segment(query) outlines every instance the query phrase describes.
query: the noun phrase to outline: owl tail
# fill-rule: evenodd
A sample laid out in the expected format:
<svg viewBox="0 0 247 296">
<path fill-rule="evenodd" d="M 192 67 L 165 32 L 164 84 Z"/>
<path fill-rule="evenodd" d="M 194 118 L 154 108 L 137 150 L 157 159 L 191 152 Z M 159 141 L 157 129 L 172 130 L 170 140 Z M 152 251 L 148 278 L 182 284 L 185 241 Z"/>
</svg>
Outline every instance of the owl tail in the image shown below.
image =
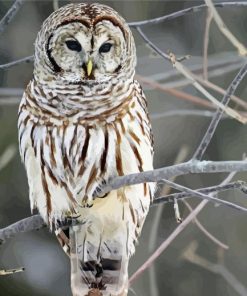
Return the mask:
<svg viewBox="0 0 247 296">
<path fill-rule="evenodd" d="M 80 225 L 74 226 L 70 228 L 70 239 L 71 277 L 71 284 L 73 296 L 89 296 L 93 295 L 102 296 L 123 296 L 127 295 L 128 285 L 128 252 L 127 247 L 128 243 L 128 233 L 126 223 L 115 224 L 109 223 L 107 225 L 96 219 L 93 219 Z"/>
</svg>

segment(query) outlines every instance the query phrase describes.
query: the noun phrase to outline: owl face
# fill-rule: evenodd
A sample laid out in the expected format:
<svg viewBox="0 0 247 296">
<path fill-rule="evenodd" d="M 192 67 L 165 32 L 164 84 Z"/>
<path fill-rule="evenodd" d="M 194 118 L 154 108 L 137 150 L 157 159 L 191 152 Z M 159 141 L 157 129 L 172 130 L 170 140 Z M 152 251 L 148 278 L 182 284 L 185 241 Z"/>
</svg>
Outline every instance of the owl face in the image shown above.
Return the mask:
<svg viewBox="0 0 247 296">
<path fill-rule="evenodd" d="M 49 41 L 48 48 L 48 54 L 53 66 L 62 72 L 61 78 L 65 79 L 65 80 L 78 81 L 89 79 L 95 79 L 99 81 L 107 79 L 107 75 L 111 77 L 118 73 L 122 66 L 126 52 L 125 40 L 122 32 L 119 27 L 116 27 L 110 22 L 106 20 L 98 24 L 92 29 L 79 22 L 73 22 L 59 27 Z"/>
<path fill-rule="evenodd" d="M 118 76 L 125 71 L 130 71 L 130 60 L 133 70 L 135 66 L 135 49 L 132 34 L 124 20 L 113 10 L 109 7 L 97 4 L 93 5 L 85 4 L 73 4 L 62 8 L 48 18 L 43 25 L 36 42 L 35 66 L 37 75 L 49 71 L 49 76 L 53 75 L 52 79 L 58 79 L 70 83 L 83 83 L 91 81 L 104 82 Z M 46 28 L 50 20 L 56 18 L 58 23 L 54 27 L 54 22 L 48 30 Z M 65 12 L 70 10 L 69 19 Z M 42 42 L 42 37 L 48 39 Z M 79 10 L 82 14 L 77 14 Z"/>
</svg>

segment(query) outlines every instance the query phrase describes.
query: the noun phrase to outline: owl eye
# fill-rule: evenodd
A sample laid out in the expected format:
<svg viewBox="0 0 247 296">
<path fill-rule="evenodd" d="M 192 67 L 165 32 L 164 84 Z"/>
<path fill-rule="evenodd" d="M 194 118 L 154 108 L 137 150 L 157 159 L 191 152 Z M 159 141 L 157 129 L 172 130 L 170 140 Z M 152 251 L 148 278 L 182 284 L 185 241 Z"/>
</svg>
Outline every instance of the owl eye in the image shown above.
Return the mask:
<svg viewBox="0 0 247 296">
<path fill-rule="evenodd" d="M 101 53 L 105 53 L 109 52 L 112 46 L 112 44 L 110 43 L 105 43 L 99 48 L 99 52 Z"/>
<path fill-rule="evenodd" d="M 68 40 L 65 42 L 68 48 L 69 49 L 75 51 L 80 52 L 82 48 L 79 42 L 75 40 Z"/>
</svg>

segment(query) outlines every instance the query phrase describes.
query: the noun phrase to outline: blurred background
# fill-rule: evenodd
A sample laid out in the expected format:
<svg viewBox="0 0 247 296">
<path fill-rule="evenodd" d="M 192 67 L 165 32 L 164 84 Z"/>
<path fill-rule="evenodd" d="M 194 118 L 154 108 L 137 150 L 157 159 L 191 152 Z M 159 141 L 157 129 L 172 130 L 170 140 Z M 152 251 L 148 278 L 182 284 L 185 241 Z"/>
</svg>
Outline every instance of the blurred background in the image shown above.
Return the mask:
<svg viewBox="0 0 247 296">
<path fill-rule="evenodd" d="M 198 218 L 208 231 L 230 247 L 227 251 L 210 241 L 193 222 L 179 235 L 153 265 L 133 285 L 128 295 L 148 296 L 241 295 L 247 295 L 247 215 L 232 209 L 210 203 L 200 214 Z M 57 241 L 53 233 L 44 229 L 37 231 L 18 235 L 0 247 L 0 270 L 25 266 L 25 272 L 0 277 L 0 296 L 71 296 L 70 287 L 70 263 Z M 17 118 L 18 104 L 23 90 L 31 78 L 33 66 L 29 63 L 15 66 L 6 70 L 0 70 L 0 229 L 30 215 L 26 175 L 18 153 L 17 130 Z M 192 156 L 210 121 L 210 117 L 198 114 L 196 110 L 214 110 L 144 84 L 143 85 L 149 105 L 155 140 L 155 168 L 174 164 L 179 154 L 186 161 Z M 169 50 L 179 56 L 190 55 L 191 57 L 183 63 L 198 76 L 202 74 L 204 35 L 207 11 L 203 10 L 156 25 L 145 26 L 144 31 L 151 40 L 165 52 Z M 33 44 L 37 33 L 43 21 L 53 10 L 53 1 L 25 1 L 15 18 L 0 36 L 0 65 L 33 54 Z M 129 273 L 132 274 L 173 231 L 177 225 L 174 215 L 173 204 L 162 206 L 152 207 L 145 224 L 136 254 L 131 260 Z M 168 88 L 175 88 L 206 101 L 206 99 L 175 70 L 169 62 L 163 60 L 153 53 L 133 29 L 136 42 L 138 59 L 137 74 L 155 81 Z M 226 89 L 245 59 L 239 56 L 236 50 L 212 22 L 210 29 L 208 56 L 209 72 L 209 81 Z M 217 160 L 240 160 L 246 151 L 247 143 L 247 127 L 231 119 L 224 119 L 220 124 L 207 152 L 204 159 Z M 97 1 L 109 5 L 118 11 L 128 22 L 153 18 L 203 3 L 202 1 L 103 1 Z M 225 7 L 218 10 L 231 32 L 246 46 L 247 16 L 247 7 Z M 191 188 L 196 188 L 216 185 L 224 179 L 225 174 L 180 176 L 176 181 Z M 246 196 L 236 190 L 219 195 L 223 198 L 247 207 Z M 235 93 L 246 102 L 247 87 L 245 78 Z M 0 0 L 0 18 L 3 17 L 14 1 Z M 182 217 L 185 218 L 189 211 L 183 203 L 179 202 Z M 187 200 L 193 208 L 200 201 L 196 198 Z M 246 180 L 247 174 L 236 174 L 235 179 Z M 220 100 L 223 94 L 210 90 L 215 97 Z M 232 102 L 231 107 L 242 111 L 246 110 Z M 60 6 L 75 1 L 58 1 Z M 184 115 L 182 110 L 188 110 Z"/>
</svg>

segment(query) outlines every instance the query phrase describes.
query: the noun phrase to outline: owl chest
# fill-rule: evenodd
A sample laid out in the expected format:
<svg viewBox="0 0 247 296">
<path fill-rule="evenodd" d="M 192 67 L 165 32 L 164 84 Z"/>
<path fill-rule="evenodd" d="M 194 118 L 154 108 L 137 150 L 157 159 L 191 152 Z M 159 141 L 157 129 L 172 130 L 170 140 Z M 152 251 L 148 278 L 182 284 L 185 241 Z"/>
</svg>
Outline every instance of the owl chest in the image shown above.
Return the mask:
<svg viewBox="0 0 247 296">
<path fill-rule="evenodd" d="M 27 125 L 20 138 L 20 148 L 27 170 L 30 171 L 29 167 L 38 166 L 40 174 L 45 174 L 45 179 L 53 186 L 67 187 L 65 188 L 76 200 L 81 201 L 85 196 L 91 198 L 97 189 L 106 183 L 108 179 L 117 176 L 137 172 L 152 168 L 152 158 L 150 150 L 150 144 L 147 138 L 142 135 L 142 130 L 136 121 L 130 123 L 128 119 L 118 122 L 109 124 L 85 126 L 78 124 L 64 125 L 53 127 L 29 124 L 30 126 Z M 34 178 L 32 174 L 28 174 L 31 181 Z"/>
</svg>

